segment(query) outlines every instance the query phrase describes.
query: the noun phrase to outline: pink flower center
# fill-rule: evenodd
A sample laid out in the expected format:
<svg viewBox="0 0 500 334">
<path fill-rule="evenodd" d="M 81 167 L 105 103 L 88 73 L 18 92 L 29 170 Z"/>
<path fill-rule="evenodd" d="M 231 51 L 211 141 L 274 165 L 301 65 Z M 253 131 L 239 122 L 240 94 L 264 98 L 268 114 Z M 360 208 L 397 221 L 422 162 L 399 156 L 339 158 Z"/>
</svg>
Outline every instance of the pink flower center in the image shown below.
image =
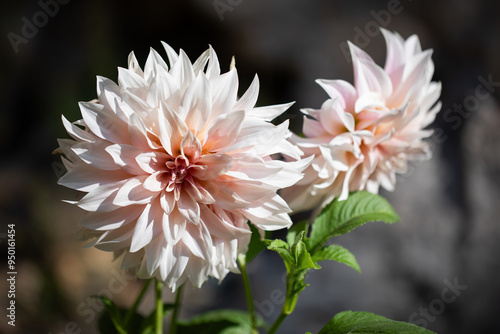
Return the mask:
<svg viewBox="0 0 500 334">
<path fill-rule="evenodd" d="M 166 189 L 168 191 L 174 190 L 177 184 L 181 184 L 186 176 L 188 175 L 189 164 L 189 160 L 185 157 L 181 155 L 175 158 L 175 160 L 170 160 L 165 163 L 166 166 L 170 175 Z"/>
</svg>

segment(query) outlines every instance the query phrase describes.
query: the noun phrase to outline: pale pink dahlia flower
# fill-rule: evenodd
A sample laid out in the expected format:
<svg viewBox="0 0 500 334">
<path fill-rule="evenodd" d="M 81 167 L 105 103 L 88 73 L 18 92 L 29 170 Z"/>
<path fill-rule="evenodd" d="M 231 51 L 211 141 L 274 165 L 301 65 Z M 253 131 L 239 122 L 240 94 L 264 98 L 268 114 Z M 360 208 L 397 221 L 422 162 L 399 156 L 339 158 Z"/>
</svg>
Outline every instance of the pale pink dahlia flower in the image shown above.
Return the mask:
<svg viewBox="0 0 500 334">
<path fill-rule="evenodd" d="M 421 140 L 433 134 L 431 130 L 424 130 L 434 119 L 441 106 L 440 102 L 436 102 L 440 96 L 441 83 L 431 81 L 434 69 L 430 50 L 422 51 L 418 37 L 414 35 L 405 40 L 398 34 L 382 29 L 387 45 L 387 55 L 385 68 L 379 67 L 367 53 L 349 42 L 353 62 L 355 81 L 354 86 L 342 80 L 317 80 L 318 84 L 327 92 L 330 97 L 319 110 L 305 108 L 303 131 L 305 138 L 293 136 L 292 140 L 309 156 L 315 155 L 312 163 L 305 172 L 305 177 L 293 187 L 281 193 L 295 212 L 323 206 L 337 196 L 340 200 L 346 199 L 350 191 L 363 190 L 377 193 L 380 186 L 391 191 L 395 188 L 396 173 L 406 173 L 409 161 L 429 158 L 431 154 L 429 144 Z"/>
<path fill-rule="evenodd" d="M 118 84 L 101 76 L 97 80 L 98 101 L 79 103 L 83 119 L 72 123 L 63 118 L 64 126 L 73 139 L 60 139 L 60 147 L 67 159 L 62 158 L 68 171 L 58 182 L 64 186 L 88 193 L 75 204 L 88 212 L 81 223 L 83 235 L 94 240 L 90 245 L 122 257 L 122 268 L 135 270 L 141 278 L 157 277 L 174 290 L 188 279 L 198 288 L 210 275 L 221 280 L 229 271 L 237 272 L 236 255 L 246 250 L 250 236 L 248 220 L 261 230 L 274 230 L 288 227 L 292 224 L 287 203 L 276 193 L 278 189 L 292 185 L 302 178 L 301 171 L 307 166 L 308 160 L 299 160 L 300 151 L 287 140 L 289 136 L 288 121 L 276 126 L 269 121 L 284 112 L 291 104 L 255 108 L 259 86 L 257 75 L 244 96 L 238 99 L 238 76 L 235 68 L 221 75 L 216 53 L 210 47 L 193 65 L 181 49 L 179 56 L 169 45 L 164 44 L 170 64 L 170 68 L 156 51 L 152 50 L 142 71 L 133 53 L 129 55 L 128 69 L 119 68 Z M 292 162 L 273 160 L 270 156 L 280 152 L 296 160 Z"/>
</svg>

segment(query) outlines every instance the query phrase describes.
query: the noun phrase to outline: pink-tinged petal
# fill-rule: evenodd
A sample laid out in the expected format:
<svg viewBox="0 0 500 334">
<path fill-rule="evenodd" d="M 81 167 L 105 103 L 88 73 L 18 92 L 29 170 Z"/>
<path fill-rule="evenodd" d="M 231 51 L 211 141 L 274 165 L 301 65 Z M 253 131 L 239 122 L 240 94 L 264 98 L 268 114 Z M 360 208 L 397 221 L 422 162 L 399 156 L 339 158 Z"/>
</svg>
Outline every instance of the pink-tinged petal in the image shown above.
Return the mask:
<svg viewBox="0 0 500 334">
<path fill-rule="evenodd" d="M 173 248 L 172 257 L 174 261 L 171 265 L 168 275 L 165 281 L 172 290 L 175 290 L 178 286 L 183 284 L 187 280 L 187 275 L 185 275 L 185 270 L 187 266 L 190 261 L 191 255 L 190 251 L 187 246 L 182 243 L 178 243 L 177 247 Z"/>
<path fill-rule="evenodd" d="M 92 133 L 86 131 L 71 123 L 63 116 L 65 115 L 61 115 L 63 124 L 68 134 L 76 140 L 87 141 L 95 141 L 99 138 Z"/>
<path fill-rule="evenodd" d="M 198 166 L 207 167 L 202 169 L 194 168 L 190 169 L 191 175 L 196 178 L 202 180 L 208 180 L 215 179 L 220 176 L 224 174 L 232 168 L 233 164 L 233 159 L 230 155 L 222 154 L 210 154 L 202 156 L 197 162 Z"/>
<path fill-rule="evenodd" d="M 191 84 L 194 79 L 194 71 L 191 62 L 185 53 L 181 48 L 178 59 L 173 65 L 171 63 L 171 68 L 170 73 L 172 77 L 179 85 L 181 93 L 182 95 L 186 91 L 187 87 Z"/>
<path fill-rule="evenodd" d="M 311 118 L 307 116 L 303 116 L 303 128 L 302 130 L 305 136 L 310 137 L 317 137 L 325 134 L 326 133 L 325 129 L 322 124 L 316 119 Z"/>
<path fill-rule="evenodd" d="M 237 160 L 231 170 L 225 174 L 238 179 L 252 181 L 256 181 L 262 182 L 262 180 L 267 178 L 272 179 L 276 179 L 276 175 L 282 170 L 283 166 L 272 166 L 267 163 L 262 158 L 258 157 L 248 157 Z"/>
<path fill-rule="evenodd" d="M 368 111 L 378 110 L 382 110 L 387 109 L 386 105 L 388 104 L 382 95 L 378 92 L 370 92 L 363 95 L 358 98 L 355 104 L 354 111 L 358 114 L 364 110 L 370 110 Z"/>
<path fill-rule="evenodd" d="M 165 175 L 165 172 L 161 171 L 157 171 L 152 174 L 145 179 L 143 184 L 144 188 L 152 192 L 158 192 L 162 190 L 167 186 L 168 182 L 168 176 Z"/>
<path fill-rule="evenodd" d="M 127 145 L 114 144 L 106 147 L 105 150 L 111 157 L 114 162 L 115 166 L 116 166 L 131 174 L 137 175 L 141 175 L 145 174 L 144 170 L 139 166 L 136 159 L 139 155 L 144 153 L 144 151 L 133 146 Z"/>
<path fill-rule="evenodd" d="M 75 166 L 58 180 L 58 184 L 75 190 L 87 192 L 98 189 L 100 187 L 115 183 L 130 177 L 132 175 L 120 170 L 101 170 L 85 164 L 80 164 L 82 165 Z"/>
<path fill-rule="evenodd" d="M 186 224 L 186 231 L 183 235 L 181 239 L 182 241 L 194 256 L 203 259 L 207 259 L 207 254 L 209 250 L 208 245 L 205 239 L 211 239 L 209 235 L 205 236 L 203 232 L 204 228 L 203 224 L 196 225 L 192 224 Z"/>
<path fill-rule="evenodd" d="M 144 77 L 147 81 L 151 81 L 155 77 L 161 72 L 168 72 L 168 66 L 159 54 L 152 48 L 150 48 L 150 52 L 145 64 L 144 71 Z"/>
<path fill-rule="evenodd" d="M 314 157 L 315 156 L 311 156 L 298 161 L 285 162 L 277 160 L 271 160 L 266 162 L 266 167 L 271 169 L 276 168 L 280 168 L 278 172 L 275 176 L 269 176 L 264 178 L 258 180 L 269 185 L 274 186 L 279 188 L 283 188 L 291 186 L 300 180 L 303 176 L 302 172 L 311 162 Z"/>
<path fill-rule="evenodd" d="M 148 104 L 154 107 L 159 107 L 162 101 L 166 103 L 176 110 L 178 109 L 180 104 L 181 98 L 180 89 L 178 84 L 171 75 L 167 72 L 160 72 L 159 74 L 152 78 L 151 83 L 148 89 L 147 94 L 146 100 Z"/>
<path fill-rule="evenodd" d="M 244 210 L 247 214 L 251 214 L 252 216 L 262 218 L 266 218 L 271 217 L 277 214 L 284 213 L 290 213 L 291 211 L 286 202 L 279 196 L 275 194 L 272 197 L 268 196 L 261 199 L 257 201 L 255 201 L 253 206 L 249 207 Z"/>
<path fill-rule="evenodd" d="M 329 165 L 335 169 L 339 171 L 347 171 L 349 168 L 348 154 L 353 152 L 352 143 L 342 145 L 328 146 L 320 145 L 321 154 Z"/>
<path fill-rule="evenodd" d="M 273 146 L 277 144 L 289 135 L 288 125 L 289 121 L 287 120 L 276 126 L 272 123 L 262 122 L 258 120 L 249 118 L 251 119 L 246 119 L 238 135 L 233 144 L 221 151 L 224 153 L 231 153 L 242 152 L 250 149 L 260 156 L 269 155 L 268 150 L 273 150 Z"/>
<path fill-rule="evenodd" d="M 183 190 L 180 194 L 179 200 L 177 202 L 177 207 L 180 213 L 190 222 L 194 224 L 199 224 L 200 220 L 200 209 L 198 203 L 193 199 L 189 193 Z"/>
<path fill-rule="evenodd" d="M 304 130 L 304 134 L 309 137 L 314 137 L 325 136 L 325 129 L 328 133 L 326 135 L 331 136 L 338 135 L 347 131 L 351 132 L 354 131 L 354 126 L 355 122 L 352 114 L 346 112 L 337 98 L 336 100 L 330 99 L 324 102 L 319 113 L 319 124 L 323 129 L 322 133 L 318 131 L 314 132 L 309 129 L 307 134 Z M 306 127 L 306 123 L 304 123 L 304 128 Z"/>
<path fill-rule="evenodd" d="M 211 266 L 207 264 L 207 262 L 202 259 L 192 258 L 189 265 L 186 269 L 187 275 L 191 283 L 194 287 L 200 288 L 208 275 L 210 274 Z"/>
<path fill-rule="evenodd" d="M 84 227 L 93 230 L 101 231 L 114 230 L 128 224 L 137 218 L 145 208 L 142 206 L 130 206 L 128 207 L 120 208 L 110 212 L 90 212 L 84 217 L 80 223 Z"/>
<path fill-rule="evenodd" d="M 249 117 L 253 117 L 267 121 L 271 121 L 277 117 L 281 115 L 292 106 L 296 102 L 290 102 L 290 103 L 275 105 L 260 107 L 252 108 L 248 114 Z"/>
<path fill-rule="evenodd" d="M 145 255 L 147 262 L 147 272 L 150 277 L 154 272 L 160 265 L 164 260 L 164 259 L 167 254 L 166 250 L 167 244 L 163 235 L 159 235 L 152 241 L 144 247 Z"/>
<path fill-rule="evenodd" d="M 237 227 L 231 223 L 231 220 L 227 220 L 223 219 L 217 215 L 205 205 L 201 205 L 201 217 L 204 223 L 210 232 L 212 236 L 226 240 L 241 237 L 250 234 L 250 232 L 248 229 L 242 228 Z"/>
<path fill-rule="evenodd" d="M 243 110 L 246 111 L 254 107 L 256 103 L 258 98 L 259 88 L 259 80 L 257 75 L 255 75 L 254 79 L 245 93 L 241 96 L 233 107 L 233 111 Z M 253 116 L 253 112 L 248 114 Z M 259 116 L 262 113 L 258 113 Z"/>
<path fill-rule="evenodd" d="M 127 248 L 133 233 L 133 224 L 127 224 L 122 228 L 110 231 L 105 231 L 103 234 L 103 238 L 100 237 L 98 241 L 95 245 L 96 248 L 105 251 L 111 251 L 120 252 L 122 249 Z"/>
<path fill-rule="evenodd" d="M 144 172 L 149 173 L 153 173 L 160 170 L 163 170 L 166 162 L 169 160 L 170 156 L 164 153 L 160 152 L 147 152 L 145 153 L 141 153 L 136 156 L 135 160 L 139 166 Z"/>
<path fill-rule="evenodd" d="M 343 183 L 342 184 L 342 189 L 340 195 L 338 196 L 339 200 L 340 201 L 347 200 L 350 189 L 349 184 L 351 176 L 355 170 L 361 162 L 362 161 L 358 161 L 354 164 L 353 164 L 345 174 Z"/>
<path fill-rule="evenodd" d="M 385 39 L 387 47 L 387 53 L 385 65 L 385 69 L 388 74 L 391 78 L 394 85 L 399 84 L 400 80 L 398 73 L 401 72 L 400 68 L 404 67 L 405 59 L 405 53 L 404 40 L 398 33 L 394 33 L 387 30 L 381 27 L 381 31 Z"/>
<path fill-rule="evenodd" d="M 179 114 L 183 117 L 188 128 L 192 129 L 196 134 L 203 129 L 210 115 L 212 106 L 212 98 L 210 90 L 210 86 L 206 77 L 204 74 L 199 74 L 189 86 L 183 96 L 180 105 L 180 109 Z"/>
<path fill-rule="evenodd" d="M 152 198 L 156 196 L 155 192 L 148 190 L 143 186 L 144 181 L 146 180 L 147 176 L 140 176 L 138 177 L 130 178 L 120 187 L 113 201 L 113 204 L 123 207 L 124 206 L 139 204 L 146 204 L 150 202 Z"/>
<path fill-rule="evenodd" d="M 158 113 L 159 131 L 159 138 L 166 151 L 171 155 L 180 153 L 180 144 L 184 136 L 189 130 L 184 121 L 180 117 L 168 104 L 162 103 L 160 109 Z"/>
<path fill-rule="evenodd" d="M 160 203 L 161 207 L 164 211 L 166 214 L 170 214 L 174 208 L 176 202 L 174 193 L 172 192 L 163 191 L 160 196 Z"/>
<path fill-rule="evenodd" d="M 66 169 L 68 170 L 72 168 L 77 165 L 85 163 L 84 162 L 84 161 L 78 157 L 78 156 L 71 148 L 75 145 L 76 141 L 68 139 L 57 139 L 57 141 L 59 145 L 60 150 L 62 151 L 64 155 L 61 159 Z"/>
<path fill-rule="evenodd" d="M 128 143 L 128 125 L 110 110 L 99 104 L 87 102 L 79 102 L 79 106 L 85 123 L 94 134 L 103 139 L 115 143 Z"/>
<path fill-rule="evenodd" d="M 239 197 L 246 201 L 251 202 L 258 200 L 270 193 L 275 192 L 278 188 L 261 182 L 253 181 L 248 181 L 235 179 L 231 179 L 226 182 L 227 186 L 233 190 Z"/>
<path fill-rule="evenodd" d="M 355 87 L 358 92 L 358 96 L 361 96 L 367 93 L 374 92 L 380 93 L 383 98 L 388 98 L 393 91 L 392 84 L 387 74 L 384 70 L 374 63 L 372 59 L 362 50 L 353 44 L 349 43 L 351 53 L 353 60 L 355 83 Z"/>
<path fill-rule="evenodd" d="M 202 150 L 201 144 L 197 138 L 193 134 L 191 131 L 188 131 L 181 141 L 181 154 L 187 158 L 191 164 L 196 163 L 201 156 Z"/>
<path fill-rule="evenodd" d="M 217 77 L 210 80 L 210 84 L 212 91 L 212 112 L 211 116 L 214 117 L 225 114 L 229 113 L 233 108 L 233 107 L 236 102 L 238 87 L 238 77 L 237 72 L 235 67 L 232 70 Z"/>
<path fill-rule="evenodd" d="M 118 69 L 118 83 L 120 87 L 127 88 L 140 88 L 145 87 L 148 85 L 146 80 L 141 76 L 127 69 L 120 67 Z"/>
<path fill-rule="evenodd" d="M 130 116 L 128 127 L 129 137 L 132 145 L 141 149 L 145 150 L 152 149 L 150 144 L 151 140 L 148 138 L 148 134 L 146 126 L 144 122 L 139 114 L 135 113 Z"/>
<path fill-rule="evenodd" d="M 153 238 L 153 226 L 158 219 L 158 217 L 155 217 L 154 212 L 151 207 L 151 203 L 148 203 L 136 222 L 131 242 L 130 251 L 132 253 L 137 252 L 151 242 Z"/>
<path fill-rule="evenodd" d="M 76 203 L 79 207 L 87 211 L 107 212 L 112 211 L 120 207 L 116 205 L 113 202 L 119 187 L 127 181 L 123 180 L 117 183 L 108 185 L 109 186 L 103 186 L 97 189 L 91 191 Z"/>
<path fill-rule="evenodd" d="M 198 183 L 191 178 L 190 176 L 186 178 L 185 177 L 183 185 L 183 189 L 189 193 L 194 200 L 200 203 L 208 204 L 212 204 L 216 201 L 215 200 L 211 194 Z"/>
<path fill-rule="evenodd" d="M 351 110 L 353 107 L 357 97 L 357 92 L 355 88 L 349 83 L 343 80 L 331 80 L 319 79 L 315 81 L 327 92 L 331 99 L 338 99 L 343 109 L 347 110 Z"/>
<path fill-rule="evenodd" d="M 163 213 L 162 226 L 165 238 L 168 243 L 172 246 L 176 245 L 178 241 L 182 238 L 184 233 L 186 229 L 187 221 L 183 215 L 177 210 L 173 210 L 170 214 Z"/>
<path fill-rule="evenodd" d="M 209 46 L 209 61 L 206 72 L 207 77 L 210 81 L 220 76 L 220 67 L 217 55 L 212 47 L 213 46 Z"/>
<path fill-rule="evenodd" d="M 207 182 L 204 187 L 212 196 L 215 200 L 214 205 L 226 210 L 234 210 L 241 209 L 247 207 L 250 203 L 246 201 L 241 198 L 231 189 L 223 182 L 212 180 L 214 181 Z"/>
<path fill-rule="evenodd" d="M 210 152 L 216 152 L 232 144 L 240 131 L 245 115 L 245 111 L 241 110 L 219 116 L 213 121 L 209 128 L 203 147 Z"/>
<path fill-rule="evenodd" d="M 168 59 L 171 67 L 172 67 L 173 64 L 177 62 L 179 57 L 178 55 L 171 46 L 166 43 L 162 41 L 161 42 L 167 54 Z"/>
<path fill-rule="evenodd" d="M 257 217 L 248 212 L 245 211 L 244 214 L 252 223 L 260 229 L 267 231 L 273 231 L 281 229 L 288 228 L 292 226 L 292 221 L 287 213 L 282 213 L 268 217 Z"/>
<path fill-rule="evenodd" d="M 204 52 L 203 52 L 193 64 L 193 69 L 196 77 L 197 76 L 203 71 L 207 63 L 210 58 L 210 49 L 208 49 Z"/>
<path fill-rule="evenodd" d="M 81 142 L 76 144 L 71 147 L 71 149 L 81 160 L 90 165 L 96 168 L 106 170 L 115 170 L 120 169 L 109 155 L 106 150 L 109 146 L 109 142 L 101 141 L 97 142 Z"/>
<path fill-rule="evenodd" d="M 134 53 L 135 52 L 131 52 L 128 57 L 128 70 L 133 72 L 141 76 L 144 74 Z"/>
<path fill-rule="evenodd" d="M 123 121 L 128 122 L 129 114 L 125 113 L 119 108 L 117 108 L 117 103 L 122 100 L 123 89 L 118 86 L 115 82 L 107 78 L 101 76 L 97 76 L 97 93 L 99 104 L 101 104 L 107 109 L 111 110 Z"/>
<path fill-rule="evenodd" d="M 387 104 L 397 107 L 399 107 L 407 102 L 409 98 L 409 94 L 412 89 L 422 90 L 422 83 L 426 81 L 428 74 L 432 75 L 432 71 L 429 67 L 432 62 L 431 58 L 432 52 L 431 50 L 427 50 L 414 56 L 407 60 L 404 68 L 402 80 L 400 84 Z"/>
<path fill-rule="evenodd" d="M 419 39 L 417 35 L 411 35 L 405 42 L 406 59 L 408 59 L 412 56 L 413 56 L 422 52 L 422 51 Z"/>
</svg>

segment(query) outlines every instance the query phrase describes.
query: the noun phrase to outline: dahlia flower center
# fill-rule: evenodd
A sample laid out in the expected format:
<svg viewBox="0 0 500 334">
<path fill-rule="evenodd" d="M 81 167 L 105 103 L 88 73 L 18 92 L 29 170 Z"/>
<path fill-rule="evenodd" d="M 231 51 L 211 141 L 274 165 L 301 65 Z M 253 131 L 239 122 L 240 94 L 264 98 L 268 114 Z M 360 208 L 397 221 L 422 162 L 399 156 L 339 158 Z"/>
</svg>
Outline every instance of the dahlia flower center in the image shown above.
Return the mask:
<svg viewBox="0 0 500 334">
<path fill-rule="evenodd" d="M 170 160 L 165 163 L 166 166 L 170 175 L 166 189 L 167 191 L 171 191 L 175 188 L 176 184 L 182 183 L 184 179 L 188 174 L 189 165 L 189 161 L 186 157 L 182 156 L 177 156 L 174 160 Z"/>
</svg>

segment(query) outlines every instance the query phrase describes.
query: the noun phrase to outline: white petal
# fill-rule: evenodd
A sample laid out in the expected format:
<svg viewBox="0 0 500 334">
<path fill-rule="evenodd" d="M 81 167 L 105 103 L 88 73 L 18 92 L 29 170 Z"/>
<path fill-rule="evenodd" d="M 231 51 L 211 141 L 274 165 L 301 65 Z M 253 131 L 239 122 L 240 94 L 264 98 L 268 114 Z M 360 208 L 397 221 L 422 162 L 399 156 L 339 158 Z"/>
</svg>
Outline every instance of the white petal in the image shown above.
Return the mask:
<svg viewBox="0 0 500 334">
<path fill-rule="evenodd" d="M 241 110 L 248 110 L 254 107 L 257 101 L 259 90 L 259 80 L 257 75 L 256 74 L 252 82 L 249 87 L 243 95 L 243 96 L 240 97 L 236 103 L 233 108 L 234 111 Z"/>
<path fill-rule="evenodd" d="M 93 133 L 101 138 L 114 143 L 128 143 L 128 125 L 120 119 L 117 115 L 110 110 L 99 104 L 87 102 L 79 102 L 79 106 L 85 123 Z"/>
<path fill-rule="evenodd" d="M 155 192 L 150 191 L 144 188 L 143 184 L 147 176 L 139 176 L 127 180 L 118 191 L 112 203 L 119 206 L 125 206 L 137 204 L 148 204 L 155 195 Z"/>
<path fill-rule="evenodd" d="M 180 197 L 177 203 L 177 207 L 180 213 L 190 222 L 194 224 L 199 224 L 200 220 L 200 209 L 198 203 L 193 199 L 189 193 L 185 191 L 181 191 Z"/>
<path fill-rule="evenodd" d="M 151 207 L 151 203 L 148 203 L 142 213 L 137 220 L 135 225 L 130 248 L 130 252 L 133 253 L 138 251 L 152 241 L 153 237 L 153 225 L 157 218 L 152 213 Z"/>
</svg>

